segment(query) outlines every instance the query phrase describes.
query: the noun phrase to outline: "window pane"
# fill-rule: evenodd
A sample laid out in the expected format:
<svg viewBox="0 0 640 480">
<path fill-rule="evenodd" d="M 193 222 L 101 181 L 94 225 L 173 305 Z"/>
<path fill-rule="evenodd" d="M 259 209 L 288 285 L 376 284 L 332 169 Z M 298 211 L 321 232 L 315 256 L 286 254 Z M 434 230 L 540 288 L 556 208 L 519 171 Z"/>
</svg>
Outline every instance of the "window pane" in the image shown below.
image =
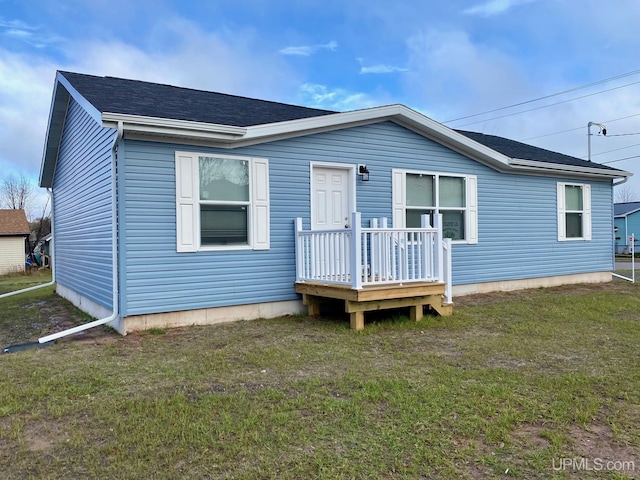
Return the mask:
<svg viewBox="0 0 640 480">
<path fill-rule="evenodd" d="M 244 245 L 248 244 L 247 212 L 247 207 L 243 205 L 201 205 L 200 210 L 201 232 L 201 245 Z"/>
<path fill-rule="evenodd" d="M 582 230 L 582 214 L 578 213 L 566 213 L 566 238 L 579 238 L 583 237 Z"/>
<path fill-rule="evenodd" d="M 429 215 L 429 223 L 432 227 L 433 223 L 433 211 L 424 209 L 406 209 L 406 228 L 421 228 L 421 215 L 425 214 Z"/>
<path fill-rule="evenodd" d="M 582 186 L 577 186 L 565 185 L 565 206 L 566 210 L 581 211 L 583 210 L 583 201 Z"/>
<path fill-rule="evenodd" d="M 439 207 L 465 207 L 464 178 L 460 177 L 451 177 L 441 176 L 439 179 L 439 192 L 440 202 Z"/>
<path fill-rule="evenodd" d="M 464 222 L 464 211 L 442 211 L 443 219 L 443 236 L 446 238 L 450 238 L 453 240 L 463 240 L 464 238 L 465 227 Z"/>
<path fill-rule="evenodd" d="M 406 204 L 409 206 L 435 206 L 434 199 L 434 190 L 433 186 L 434 182 L 434 177 L 429 175 L 411 174 L 406 174 L 406 188 L 407 192 L 406 199 Z"/>
<path fill-rule="evenodd" d="M 200 199 L 205 200 L 236 201 L 249 201 L 249 178 L 248 161 L 243 160 L 225 159 L 210 157 L 199 157 Z"/>
</svg>

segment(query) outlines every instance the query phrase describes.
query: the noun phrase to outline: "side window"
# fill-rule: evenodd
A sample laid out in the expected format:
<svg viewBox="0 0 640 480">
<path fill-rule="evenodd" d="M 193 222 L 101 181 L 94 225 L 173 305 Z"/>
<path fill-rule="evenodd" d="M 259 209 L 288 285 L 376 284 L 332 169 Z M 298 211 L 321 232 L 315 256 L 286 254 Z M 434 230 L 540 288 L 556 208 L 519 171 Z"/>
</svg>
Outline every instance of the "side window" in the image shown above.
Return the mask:
<svg viewBox="0 0 640 480">
<path fill-rule="evenodd" d="M 591 240 L 591 205 L 590 184 L 581 184 L 565 183 L 559 182 L 557 185 L 557 194 L 558 238 L 559 241 L 578 240 Z"/>
<path fill-rule="evenodd" d="M 177 252 L 192 252 L 200 250 L 233 249 L 269 249 L 269 202 L 268 163 L 267 159 L 181 152 L 176 152 L 176 218 Z"/>
<path fill-rule="evenodd" d="M 424 214 L 429 215 L 433 224 L 433 214 L 442 214 L 443 220 L 444 236 L 460 243 L 477 243 L 477 177 L 473 175 L 461 175 L 441 173 L 413 172 L 393 170 L 393 201 L 394 227 L 420 227 L 420 217 Z"/>
<path fill-rule="evenodd" d="M 200 246 L 241 245 L 249 246 L 249 223 L 250 216 L 248 212 L 250 208 L 249 169 L 249 160 L 242 160 L 204 156 L 198 156 L 199 172 L 200 242 Z"/>
</svg>

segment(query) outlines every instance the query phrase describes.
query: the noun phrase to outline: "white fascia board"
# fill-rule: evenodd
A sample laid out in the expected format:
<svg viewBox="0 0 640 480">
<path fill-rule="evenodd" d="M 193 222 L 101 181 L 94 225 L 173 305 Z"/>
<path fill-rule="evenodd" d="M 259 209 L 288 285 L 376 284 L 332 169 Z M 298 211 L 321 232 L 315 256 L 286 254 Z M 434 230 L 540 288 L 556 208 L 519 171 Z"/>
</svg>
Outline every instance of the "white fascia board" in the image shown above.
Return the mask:
<svg viewBox="0 0 640 480">
<path fill-rule="evenodd" d="M 468 137 L 405 106 L 399 105 L 400 109 L 399 115 L 394 119 L 397 123 L 438 142 L 466 156 L 468 156 L 501 171 L 509 168 L 510 157 L 507 156 L 480 143 L 475 141 Z"/>
<path fill-rule="evenodd" d="M 61 72 L 57 72 L 56 79 L 56 83 L 62 84 L 72 97 L 96 122 L 96 123 L 100 124 L 100 112 L 74 88 Z"/>
<path fill-rule="evenodd" d="M 349 127 L 388 120 L 392 121 L 456 150 L 500 167 L 508 167 L 510 158 L 475 141 L 403 105 L 390 105 L 347 112 L 263 125 L 252 126 L 247 128 L 247 133 L 240 141 L 268 141 L 274 137 L 279 138 L 296 135 L 304 135 L 317 132 Z"/>
<path fill-rule="evenodd" d="M 123 127 L 125 132 L 130 132 L 143 133 L 155 135 L 182 137 L 207 138 L 232 140 L 243 137 L 246 134 L 247 128 L 243 127 L 207 123 L 163 118 L 112 113 L 106 112 L 102 114 L 102 125 L 106 128 L 117 128 L 118 122 L 123 122 Z"/>
<path fill-rule="evenodd" d="M 530 160 L 520 159 L 512 159 L 510 165 L 515 169 L 525 171 L 538 171 L 542 170 L 552 172 L 563 173 L 571 175 L 613 178 L 624 178 L 632 176 L 634 173 L 620 170 L 611 170 L 594 167 L 585 167 Z"/>
<path fill-rule="evenodd" d="M 320 130 L 345 128 L 354 124 L 367 123 L 375 121 L 380 121 L 397 114 L 397 105 L 378 107 L 341 113 L 330 114 L 307 118 L 254 126 L 248 127 L 247 133 L 242 140 L 248 140 L 285 136 L 289 134 L 308 134 Z"/>
</svg>

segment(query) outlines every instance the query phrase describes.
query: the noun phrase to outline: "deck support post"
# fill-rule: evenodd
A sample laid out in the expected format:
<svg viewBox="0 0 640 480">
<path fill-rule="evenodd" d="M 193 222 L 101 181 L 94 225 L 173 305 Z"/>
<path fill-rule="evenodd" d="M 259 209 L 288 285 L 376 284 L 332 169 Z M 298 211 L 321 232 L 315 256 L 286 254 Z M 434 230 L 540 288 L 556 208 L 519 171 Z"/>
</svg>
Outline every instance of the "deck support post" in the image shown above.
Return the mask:
<svg viewBox="0 0 640 480">
<path fill-rule="evenodd" d="M 417 305 L 410 306 L 410 319 L 415 322 L 417 322 L 421 320 L 423 316 L 423 305 L 421 304 L 415 304 Z"/>
<path fill-rule="evenodd" d="M 303 294 L 303 304 L 307 306 L 307 315 L 311 317 L 320 315 L 320 310 L 321 298 L 312 295 Z"/>
<path fill-rule="evenodd" d="M 350 313 L 350 326 L 352 330 L 360 331 L 364 329 L 364 311 L 356 311 Z"/>
</svg>

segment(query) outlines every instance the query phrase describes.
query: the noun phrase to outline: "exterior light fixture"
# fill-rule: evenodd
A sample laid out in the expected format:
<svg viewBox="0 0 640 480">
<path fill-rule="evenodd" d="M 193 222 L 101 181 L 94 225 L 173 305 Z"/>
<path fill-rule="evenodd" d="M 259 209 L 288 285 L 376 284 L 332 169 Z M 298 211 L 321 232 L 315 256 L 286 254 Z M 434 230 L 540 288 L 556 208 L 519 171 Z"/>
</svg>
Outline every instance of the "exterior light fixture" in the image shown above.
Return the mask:
<svg viewBox="0 0 640 480">
<path fill-rule="evenodd" d="M 367 168 L 366 164 L 359 164 L 358 167 L 358 174 L 362 176 L 362 181 L 369 181 L 369 171 Z"/>
</svg>

